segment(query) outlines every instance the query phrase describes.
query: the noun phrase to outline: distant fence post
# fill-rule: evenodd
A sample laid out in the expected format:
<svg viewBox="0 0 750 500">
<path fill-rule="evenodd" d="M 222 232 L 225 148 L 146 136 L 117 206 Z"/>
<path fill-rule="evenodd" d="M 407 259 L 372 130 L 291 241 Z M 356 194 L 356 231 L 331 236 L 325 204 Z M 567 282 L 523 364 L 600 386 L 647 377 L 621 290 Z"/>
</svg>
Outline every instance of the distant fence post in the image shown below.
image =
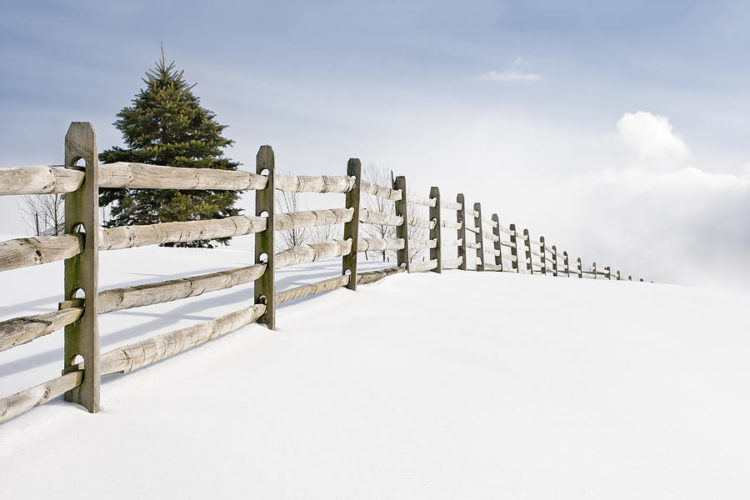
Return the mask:
<svg viewBox="0 0 750 500">
<path fill-rule="evenodd" d="M 459 264 L 459 269 L 463 270 L 467 269 L 466 223 L 465 208 L 465 199 L 463 193 L 458 193 L 456 200 L 462 207 L 456 212 L 457 216 L 457 222 L 459 226 L 457 230 L 457 238 L 460 243 L 457 248 L 457 256 L 461 261 Z"/>
<path fill-rule="evenodd" d="M 528 229 L 524 229 L 523 233 L 525 250 L 526 265 L 526 269 L 529 273 L 533 275 L 533 264 L 531 250 L 530 234 Z"/>
<path fill-rule="evenodd" d="M 540 236 L 540 252 L 542 256 L 541 259 L 541 273 L 546 276 L 547 273 L 547 263 L 546 242 L 544 236 Z"/>
<path fill-rule="evenodd" d="M 442 273 L 442 222 L 440 200 L 440 192 L 438 186 L 433 186 L 430 190 L 430 199 L 435 200 L 435 206 L 429 208 L 429 216 L 430 222 L 435 225 L 430 229 L 429 238 L 431 240 L 436 240 L 436 244 L 435 247 L 430 249 L 429 256 L 429 260 L 437 260 L 437 266 L 431 271 L 438 273 Z"/>
<path fill-rule="evenodd" d="M 348 289 L 355 291 L 357 287 L 358 259 L 359 221 L 361 191 L 361 163 L 359 159 L 352 158 L 348 160 L 347 169 L 347 175 L 355 178 L 355 183 L 353 188 L 346 193 L 346 208 L 353 209 L 353 215 L 351 221 L 344 224 L 344 240 L 351 239 L 352 245 L 350 253 L 344 256 L 342 260 L 342 272 L 344 275 L 349 274 L 349 281 L 347 285 Z"/>
<path fill-rule="evenodd" d="M 271 146 L 265 145 L 260 148 L 256 157 L 256 174 L 262 174 L 266 171 L 267 183 L 264 189 L 256 190 L 255 211 L 255 216 L 262 216 L 266 214 L 267 225 L 265 230 L 255 234 L 255 264 L 266 263 L 266 269 L 262 276 L 254 281 L 254 303 L 263 303 L 266 307 L 265 312 L 256 322 L 266 324 L 269 329 L 275 330 L 275 257 L 275 219 L 274 215 L 275 207 L 275 166 L 274 153 Z"/>
<path fill-rule="evenodd" d="M 555 245 L 552 245 L 551 250 L 552 252 L 553 276 L 557 277 L 558 275 L 558 259 L 557 250 Z"/>
<path fill-rule="evenodd" d="M 579 278 L 583 278 L 582 261 L 580 257 L 578 257 L 577 260 L 577 274 Z"/>
<path fill-rule="evenodd" d="M 393 188 L 397 190 L 401 190 L 402 195 L 400 200 L 395 201 L 395 207 L 396 215 L 403 218 L 403 223 L 396 227 L 396 232 L 397 238 L 402 238 L 404 242 L 403 248 L 397 251 L 398 266 L 406 266 L 407 273 L 410 269 L 409 246 L 409 232 L 408 207 L 406 183 L 405 176 L 399 176 L 395 178 Z"/>
<path fill-rule="evenodd" d="M 65 233 L 75 235 L 83 240 L 83 253 L 65 260 L 64 301 L 76 301 L 78 290 L 83 292 L 83 312 L 79 320 L 65 327 L 64 342 L 64 373 L 74 370 L 78 362 L 76 358 L 80 355 L 83 359 L 83 377 L 81 385 L 65 393 L 65 400 L 82 405 L 93 413 L 100 410 L 100 348 L 97 316 L 98 284 L 99 200 L 98 177 L 98 153 L 97 134 L 89 122 L 72 122 L 65 137 L 65 167 L 71 169 L 77 169 L 76 165 L 79 160 L 85 160 L 85 177 L 80 189 L 65 195 Z"/>
<path fill-rule="evenodd" d="M 500 228 L 499 217 L 497 213 L 495 213 L 491 216 L 491 220 L 495 223 L 495 227 L 493 229 L 493 234 L 496 238 L 496 241 L 494 242 L 495 258 L 495 265 L 499 268 L 498 270 L 502 272 L 503 271 L 502 250 L 502 245 L 500 237 Z"/>
<path fill-rule="evenodd" d="M 611 280 L 612 276 L 611 274 L 611 270 L 610 266 L 606 266 L 605 269 L 606 276 L 608 280 Z"/>
<path fill-rule="evenodd" d="M 597 271 L 597 267 L 596 262 L 593 262 L 592 266 L 593 270 L 593 275 L 594 279 L 598 279 Z"/>
<path fill-rule="evenodd" d="M 620 270 L 618 270 L 616 276 L 616 280 L 619 281 L 621 280 L 621 274 Z"/>
<path fill-rule="evenodd" d="M 477 256 L 476 271 L 485 271 L 484 259 L 485 261 L 484 250 L 483 225 L 482 220 L 481 207 L 481 203 L 476 202 L 473 207 L 475 212 L 474 221 L 474 227 L 477 231 L 475 235 L 475 241 L 478 245 L 476 252 Z"/>
<path fill-rule="evenodd" d="M 511 254 L 513 258 L 511 263 L 512 267 L 517 273 L 520 272 L 518 253 L 518 242 L 516 228 L 515 224 L 510 224 L 509 227 L 511 233 L 510 237 L 511 243 Z"/>
<path fill-rule="evenodd" d="M 570 277 L 569 256 L 567 251 L 563 251 L 563 260 L 564 270 L 566 277 Z"/>
</svg>

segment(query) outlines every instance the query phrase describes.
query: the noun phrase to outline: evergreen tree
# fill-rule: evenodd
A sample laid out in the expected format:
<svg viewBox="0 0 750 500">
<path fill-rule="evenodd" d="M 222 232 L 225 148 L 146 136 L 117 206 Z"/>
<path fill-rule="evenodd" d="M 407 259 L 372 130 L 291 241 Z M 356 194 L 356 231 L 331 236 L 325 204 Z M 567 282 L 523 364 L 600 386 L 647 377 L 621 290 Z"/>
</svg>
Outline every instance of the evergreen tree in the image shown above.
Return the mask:
<svg viewBox="0 0 750 500">
<path fill-rule="evenodd" d="M 99 155 L 101 162 L 135 162 L 176 167 L 209 168 L 236 170 L 239 163 L 223 157 L 223 149 L 234 142 L 221 135 L 226 126 L 215 121 L 215 114 L 201 106 L 198 98 L 191 93 L 194 86 L 186 82 L 181 71 L 176 70 L 174 62 L 167 64 L 162 49 L 162 56 L 153 69 L 148 70 L 143 81 L 145 85 L 133 100 L 131 106 L 123 108 L 117 115 L 118 119 L 114 124 L 122 133 L 127 148 L 112 147 Z M 197 191 L 122 189 L 101 189 L 100 206 L 110 205 L 110 220 L 106 222 L 107 227 L 141 224 L 208 219 L 239 215 L 240 209 L 234 207 L 239 193 L 232 191 Z M 213 248 L 215 242 L 226 244 L 229 238 L 168 245 Z"/>
</svg>

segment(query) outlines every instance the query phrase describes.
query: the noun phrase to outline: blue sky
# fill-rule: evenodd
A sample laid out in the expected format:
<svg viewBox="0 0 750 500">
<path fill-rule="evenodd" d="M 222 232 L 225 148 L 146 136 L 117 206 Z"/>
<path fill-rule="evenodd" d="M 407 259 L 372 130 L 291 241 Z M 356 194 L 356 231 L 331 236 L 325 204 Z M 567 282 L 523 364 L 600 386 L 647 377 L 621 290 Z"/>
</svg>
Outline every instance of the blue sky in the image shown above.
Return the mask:
<svg viewBox="0 0 750 500">
<path fill-rule="evenodd" d="M 667 272 L 649 255 L 633 256 L 622 253 L 623 234 L 589 229 L 603 225 L 637 226 L 627 205 L 637 199 L 650 223 L 649 236 L 680 226 L 685 234 L 668 237 L 672 253 L 689 249 L 692 225 L 677 212 L 661 217 L 665 189 L 676 189 L 642 152 L 675 147 L 671 140 L 648 147 L 649 133 L 633 142 L 632 126 L 672 134 L 685 144 L 686 154 L 670 169 L 678 175 L 693 167 L 710 177 L 682 176 L 693 182 L 678 203 L 690 203 L 689 195 L 717 202 L 700 214 L 709 226 L 739 209 L 722 205 L 726 189 L 738 189 L 739 208 L 745 208 L 750 129 L 749 7 L 741 2 L 403 2 L 2 2 L 0 12 L 0 167 L 61 162 L 63 136 L 70 120 L 92 121 L 98 130 L 101 149 L 121 142 L 112 124 L 117 111 L 129 103 L 164 42 L 167 58 L 176 60 L 205 106 L 215 111 L 236 144 L 227 154 L 250 165 L 259 144 L 273 144 L 281 169 L 304 173 L 338 173 L 350 155 L 404 174 L 418 187 L 438 184 L 445 190 L 460 190 L 515 219 L 568 242 L 576 251 L 643 268 L 679 282 L 685 273 L 681 266 Z M 593 191 L 592 182 L 611 170 L 628 176 L 636 168 L 642 177 L 619 207 Z M 726 239 L 728 251 L 738 258 L 750 247 L 750 234 L 738 227 Z M 18 225 L 5 221 L 0 232 L 18 231 Z M 627 113 L 649 112 L 619 125 Z M 550 207 L 539 202 L 538 196 L 548 197 Z"/>
</svg>

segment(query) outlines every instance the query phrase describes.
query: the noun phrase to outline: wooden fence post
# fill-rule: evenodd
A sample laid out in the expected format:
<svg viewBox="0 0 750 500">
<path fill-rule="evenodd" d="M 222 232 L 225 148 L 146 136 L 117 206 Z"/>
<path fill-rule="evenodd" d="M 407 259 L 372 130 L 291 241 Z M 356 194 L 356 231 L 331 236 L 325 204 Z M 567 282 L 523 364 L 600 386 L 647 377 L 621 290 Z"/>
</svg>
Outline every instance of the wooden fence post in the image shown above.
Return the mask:
<svg viewBox="0 0 750 500">
<path fill-rule="evenodd" d="M 485 271 L 484 261 L 485 259 L 484 252 L 484 246 L 483 227 L 481 211 L 481 203 L 477 202 L 473 206 L 475 213 L 474 226 L 477 231 L 475 235 L 475 241 L 478 245 L 476 252 L 477 256 L 476 271 Z"/>
<path fill-rule="evenodd" d="M 356 292 L 357 285 L 358 261 L 359 218 L 361 193 L 361 163 L 359 159 L 352 158 L 348 160 L 347 169 L 347 175 L 356 179 L 353 188 L 346 193 L 346 208 L 353 209 L 353 216 L 350 222 L 344 224 L 344 240 L 351 239 L 352 245 L 350 253 L 344 256 L 342 260 L 342 273 L 350 276 L 347 288 Z"/>
<path fill-rule="evenodd" d="M 557 277 L 558 275 L 558 259 L 557 250 L 555 245 L 554 244 L 551 248 L 552 252 L 553 276 Z"/>
<path fill-rule="evenodd" d="M 518 273 L 520 270 L 518 252 L 518 244 L 516 228 L 515 224 L 510 224 L 509 227 L 511 233 L 510 237 L 511 243 L 511 255 L 515 258 L 512 262 L 512 269 Z"/>
<path fill-rule="evenodd" d="M 407 197 L 406 180 L 404 176 L 399 176 L 395 178 L 393 188 L 397 190 L 401 190 L 402 195 L 400 200 L 395 201 L 395 207 L 396 215 L 403 218 L 403 223 L 396 227 L 396 236 L 403 239 L 404 243 L 403 249 L 397 251 L 398 266 L 406 266 L 406 271 L 410 272 L 409 243 L 409 236 L 408 205 Z"/>
<path fill-rule="evenodd" d="M 541 273 L 546 276 L 547 273 L 547 263 L 546 244 L 545 237 L 540 235 L 540 252 L 542 256 L 541 259 Z"/>
<path fill-rule="evenodd" d="M 260 148 L 256 157 L 256 174 L 267 173 L 267 183 L 264 189 L 256 190 L 255 209 L 255 216 L 266 214 L 267 225 L 265 230 L 255 234 L 255 264 L 266 263 L 266 269 L 262 276 L 254 281 L 254 304 L 263 303 L 266 307 L 265 312 L 256 322 L 266 324 L 269 329 L 275 330 L 275 253 L 275 219 L 274 215 L 275 209 L 275 166 L 274 153 L 271 146 L 265 145 Z"/>
<path fill-rule="evenodd" d="M 597 269 L 596 262 L 593 262 L 592 266 L 593 270 L 593 275 L 594 279 L 598 279 L 597 273 Z"/>
<path fill-rule="evenodd" d="M 100 410 L 100 348 L 97 316 L 98 286 L 99 197 L 98 186 L 98 148 L 96 132 L 89 122 L 72 122 L 65 137 L 65 167 L 75 170 L 78 160 L 85 160 L 85 180 L 78 190 L 65 195 L 65 234 L 75 234 L 83 240 L 83 253 L 65 260 L 65 301 L 76 301 L 78 290 L 83 292 L 83 313 L 77 322 L 65 326 L 64 345 L 64 373 L 75 370 L 78 363 L 76 359 L 79 354 L 83 359 L 83 379 L 81 385 L 65 393 L 65 400 L 80 404 L 93 413 Z"/>
<path fill-rule="evenodd" d="M 463 193 L 459 193 L 456 198 L 457 203 L 461 204 L 461 209 L 456 211 L 457 217 L 457 222 L 459 226 L 457 230 L 457 238 L 460 242 L 457 248 L 458 259 L 462 259 L 458 268 L 462 270 L 467 270 L 466 222 L 465 209 L 465 199 Z"/>
<path fill-rule="evenodd" d="M 532 259 L 531 248 L 530 235 L 528 229 L 524 229 L 523 233 L 525 249 L 526 269 L 529 273 L 533 275 L 533 263 Z"/>
<path fill-rule="evenodd" d="M 577 260 L 577 274 L 579 278 L 583 278 L 582 262 L 580 257 L 578 257 Z"/>
<path fill-rule="evenodd" d="M 435 247 L 430 249 L 429 256 L 430 260 L 437 260 L 437 267 L 431 271 L 441 274 L 442 272 L 442 222 L 440 200 L 440 192 L 438 186 L 433 186 L 430 190 L 430 198 L 435 200 L 435 206 L 429 208 L 429 218 L 434 227 L 430 231 L 429 240 L 436 240 L 436 244 Z"/>
<path fill-rule="evenodd" d="M 563 251 L 563 260 L 564 270 L 566 277 L 570 277 L 569 256 L 567 251 Z"/>
<path fill-rule="evenodd" d="M 605 272 L 608 280 L 611 280 L 612 277 L 611 270 L 610 266 L 606 266 L 605 268 Z"/>
<path fill-rule="evenodd" d="M 499 217 L 497 213 L 492 215 L 491 220 L 496 223 L 493 229 L 493 234 L 496 238 L 496 241 L 494 243 L 494 249 L 496 253 L 495 259 L 495 263 L 498 267 L 500 272 L 504 271 L 503 267 L 502 254 L 502 246 L 500 236 L 500 228 Z"/>
</svg>

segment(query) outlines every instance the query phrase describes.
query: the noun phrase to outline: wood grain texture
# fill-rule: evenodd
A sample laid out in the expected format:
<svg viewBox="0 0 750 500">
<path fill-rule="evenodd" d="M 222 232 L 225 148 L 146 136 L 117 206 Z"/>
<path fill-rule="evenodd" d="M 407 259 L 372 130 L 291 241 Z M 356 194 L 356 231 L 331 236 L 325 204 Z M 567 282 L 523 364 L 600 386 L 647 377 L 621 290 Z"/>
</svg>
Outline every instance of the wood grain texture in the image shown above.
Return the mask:
<svg viewBox="0 0 750 500">
<path fill-rule="evenodd" d="M 436 268 L 438 264 L 436 260 L 430 260 L 428 261 L 411 263 L 409 272 L 411 273 L 428 271 L 432 270 Z"/>
<path fill-rule="evenodd" d="M 399 266 L 392 267 L 380 270 L 372 271 L 358 274 L 358 284 L 368 284 L 377 282 L 388 276 L 401 273 L 406 272 L 406 268 Z"/>
<path fill-rule="evenodd" d="M 429 219 L 435 223 L 430 227 L 429 239 L 435 242 L 434 246 L 430 247 L 429 258 L 437 262 L 437 266 L 432 270 L 438 274 L 442 273 L 442 225 L 441 202 L 440 191 L 437 186 L 432 186 L 430 190 L 430 199 L 435 202 L 429 209 Z"/>
<path fill-rule="evenodd" d="M 432 198 L 424 198 L 412 195 L 410 195 L 408 201 L 410 203 L 416 205 L 423 206 L 431 208 L 436 206 L 436 201 Z"/>
<path fill-rule="evenodd" d="M 170 222 L 147 225 L 122 226 L 101 230 L 99 250 L 113 250 L 169 243 L 180 243 L 253 234 L 265 231 L 267 222 L 266 217 L 234 216 L 221 219 L 214 219 L 180 222 Z"/>
<path fill-rule="evenodd" d="M 329 258 L 341 257 L 351 252 L 352 240 L 332 240 L 316 244 L 295 246 L 275 254 L 275 269 L 279 269 L 293 265 L 308 263 Z"/>
<path fill-rule="evenodd" d="M 312 284 L 303 285 L 282 291 L 277 293 L 276 298 L 277 306 L 290 301 L 347 286 L 350 280 L 350 275 L 342 275 L 319 281 Z"/>
<path fill-rule="evenodd" d="M 402 193 L 400 190 L 392 189 L 362 180 L 361 185 L 361 191 L 377 197 L 392 201 L 399 201 L 402 197 Z"/>
<path fill-rule="evenodd" d="M 511 260 L 512 264 L 512 270 L 519 272 L 520 268 L 518 260 L 518 237 L 515 224 L 510 224 L 510 246 L 512 258 Z"/>
<path fill-rule="evenodd" d="M 241 268 L 153 283 L 106 290 L 99 293 L 99 314 L 155 304 L 168 302 L 200 295 L 204 293 L 226 289 L 240 285 L 250 283 L 261 277 L 266 269 L 266 264 L 257 264 Z"/>
<path fill-rule="evenodd" d="M 462 205 L 461 203 L 446 201 L 448 200 L 441 200 L 440 203 L 440 208 L 445 209 L 453 210 L 457 211 L 462 209 Z"/>
<path fill-rule="evenodd" d="M 457 258 L 453 259 L 444 259 L 442 263 L 443 268 L 460 268 L 461 265 L 463 260 L 462 258 Z"/>
<path fill-rule="evenodd" d="M 66 234 L 56 236 L 21 238 L 0 242 L 0 272 L 25 267 L 44 264 L 71 258 L 83 252 L 83 237 L 78 235 Z"/>
<path fill-rule="evenodd" d="M 83 171 L 78 169 L 68 169 L 56 166 L 30 166 L 26 167 L 0 169 L 0 195 L 51 194 L 62 194 L 76 191 L 81 185 L 85 175 Z"/>
<path fill-rule="evenodd" d="M 293 192 L 335 193 L 347 193 L 355 186 L 355 179 L 350 176 L 308 176 L 286 175 L 276 175 L 275 180 L 275 189 L 282 191 Z"/>
<path fill-rule="evenodd" d="M 351 278 L 347 280 L 346 287 L 351 290 L 356 291 L 357 285 L 358 263 L 358 257 L 357 252 L 360 252 L 359 225 L 359 217 L 352 216 L 351 220 L 344 225 L 344 230 L 343 234 L 344 240 L 351 240 L 352 247 L 356 251 L 351 251 L 342 257 L 342 275 L 347 275 Z M 347 175 L 354 181 L 350 190 L 346 193 L 345 200 L 346 208 L 352 211 L 352 214 L 360 214 L 362 172 L 360 159 L 350 158 L 347 164 Z"/>
<path fill-rule="evenodd" d="M 0 423 L 4 422 L 22 414 L 32 409 L 80 386 L 83 380 L 83 372 L 79 371 L 74 371 L 33 387 L 26 389 L 7 397 L 0 399 Z"/>
<path fill-rule="evenodd" d="M 380 252 L 389 250 L 392 251 L 396 251 L 402 249 L 404 245 L 403 239 L 396 238 L 390 239 L 364 238 L 359 238 L 357 252 L 378 251 Z"/>
<path fill-rule="evenodd" d="M 257 319 L 259 323 L 264 324 L 271 330 L 275 330 L 276 323 L 275 286 L 275 234 L 279 224 L 275 211 L 275 156 L 271 146 L 265 145 L 260 147 L 256 157 L 256 174 L 261 175 L 265 174 L 267 179 L 265 187 L 255 192 L 255 217 L 265 217 L 267 222 L 265 230 L 255 233 L 254 258 L 255 265 L 266 265 L 265 272 L 254 281 L 253 294 L 253 304 L 265 306 L 262 313 Z M 291 226 L 292 222 L 291 215 L 289 221 Z"/>
<path fill-rule="evenodd" d="M 394 190 L 399 190 L 402 194 L 402 198 L 394 203 L 396 216 L 401 218 L 402 223 L 396 226 L 396 237 L 404 240 L 404 247 L 397 251 L 397 261 L 399 266 L 405 266 L 407 271 L 410 272 L 409 226 L 408 221 L 410 217 L 406 179 L 403 175 L 395 178 L 393 185 Z"/>
<path fill-rule="evenodd" d="M 467 253 L 466 222 L 465 199 L 463 193 L 457 194 L 456 203 L 460 205 L 462 208 L 456 211 L 457 239 L 461 243 L 457 248 L 457 257 L 460 261 L 458 265 L 459 269 L 463 270 L 467 270 Z"/>
<path fill-rule="evenodd" d="M 347 208 L 335 208 L 328 209 L 275 214 L 275 230 L 280 231 L 311 227 L 330 225 L 341 224 L 351 221 L 354 213 L 353 209 Z"/>
<path fill-rule="evenodd" d="M 96 132 L 90 123 L 72 122 L 65 137 L 65 165 L 72 168 L 82 159 L 85 163 L 85 179 L 79 189 L 65 195 L 65 233 L 70 236 L 83 232 L 83 252 L 65 260 L 64 271 L 64 301 L 75 300 L 79 291 L 84 293 L 83 312 L 78 320 L 65 326 L 63 372 L 71 371 L 78 355 L 83 357 L 85 365 L 82 383 L 65 394 L 65 399 L 83 406 L 93 413 L 100 410 L 100 345 L 98 325 L 98 285 L 100 224 L 99 219 L 99 188 L 98 148 Z"/>
<path fill-rule="evenodd" d="M 200 345 L 235 331 L 256 321 L 265 313 L 267 307 L 263 304 L 257 304 L 223 316 L 188 327 L 140 341 L 121 347 L 103 354 L 101 361 L 103 374 L 127 373 L 181 353 Z"/>
<path fill-rule="evenodd" d="M 209 168 L 191 168 L 160 166 L 139 163 L 118 162 L 99 165 L 99 186 L 105 188 L 156 189 L 201 190 L 226 190 L 237 191 L 263 189 L 268 181 L 265 176 L 243 171 L 234 171 Z"/>
<path fill-rule="evenodd" d="M 68 309 L 41 314 L 15 318 L 0 322 L 0 352 L 4 351 L 29 342 L 37 338 L 47 335 L 76 321 L 80 318 L 83 312 L 83 308 L 70 308 Z"/>
</svg>

